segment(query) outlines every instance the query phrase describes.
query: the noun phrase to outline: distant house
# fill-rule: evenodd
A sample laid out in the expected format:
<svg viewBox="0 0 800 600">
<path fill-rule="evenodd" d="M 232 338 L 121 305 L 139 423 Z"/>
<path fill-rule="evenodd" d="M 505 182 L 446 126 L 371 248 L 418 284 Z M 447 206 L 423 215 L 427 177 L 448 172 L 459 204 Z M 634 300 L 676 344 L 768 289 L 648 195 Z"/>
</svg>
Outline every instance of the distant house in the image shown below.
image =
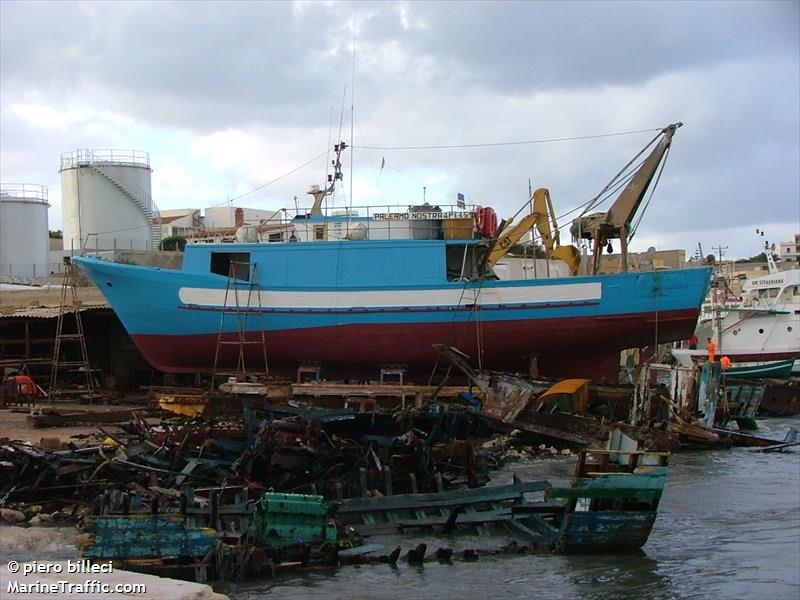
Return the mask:
<svg viewBox="0 0 800 600">
<path fill-rule="evenodd" d="M 228 228 L 238 226 L 242 224 L 255 225 L 266 223 L 276 224 L 280 222 L 280 211 L 264 210 L 228 205 L 229 206 L 213 207 L 205 209 L 203 219 L 204 228 L 208 230 Z"/>
<path fill-rule="evenodd" d="M 793 235 L 791 240 L 784 242 L 780 242 L 778 245 L 778 250 L 777 254 L 781 261 L 788 263 L 792 263 L 796 264 L 800 263 L 800 234 L 797 233 Z"/>
<path fill-rule="evenodd" d="M 628 254 L 628 263 L 630 271 L 649 271 L 668 268 L 675 269 L 686 267 L 686 255 L 685 250 L 679 249 L 671 250 L 658 250 L 650 252 L 632 252 Z M 607 274 L 621 272 L 621 254 L 616 253 L 614 254 L 601 256 L 599 272 Z"/>
<path fill-rule="evenodd" d="M 161 211 L 160 217 L 161 227 L 161 239 L 173 236 L 189 237 L 193 232 L 203 229 L 202 220 L 199 209 L 177 209 L 173 210 Z M 154 224 L 158 222 L 154 218 Z"/>
</svg>

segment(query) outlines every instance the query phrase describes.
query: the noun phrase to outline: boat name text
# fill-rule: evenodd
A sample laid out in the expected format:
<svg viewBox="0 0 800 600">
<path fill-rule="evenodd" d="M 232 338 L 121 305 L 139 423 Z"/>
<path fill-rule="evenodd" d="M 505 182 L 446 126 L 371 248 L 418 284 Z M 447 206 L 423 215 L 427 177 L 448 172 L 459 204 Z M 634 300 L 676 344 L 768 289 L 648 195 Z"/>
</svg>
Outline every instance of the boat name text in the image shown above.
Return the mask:
<svg viewBox="0 0 800 600">
<path fill-rule="evenodd" d="M 406 212 L 377 213 L 373 214 L 373 218 L 377 220 L 435 220 L 458 219 L 472 219 L 474 216 L 474 212 L 466 211 L 457 211 L 441 212 L 437 211 L 415 212 L 410 211 Z"/>
<path fill-rule="evenodd" d="M 782 285 L 785 281 L 782 279 L 772 279 L 770 280 L 766 280 L 752 283 L 752 287 L 760 287 L 767 286 Z"/>
</svg>

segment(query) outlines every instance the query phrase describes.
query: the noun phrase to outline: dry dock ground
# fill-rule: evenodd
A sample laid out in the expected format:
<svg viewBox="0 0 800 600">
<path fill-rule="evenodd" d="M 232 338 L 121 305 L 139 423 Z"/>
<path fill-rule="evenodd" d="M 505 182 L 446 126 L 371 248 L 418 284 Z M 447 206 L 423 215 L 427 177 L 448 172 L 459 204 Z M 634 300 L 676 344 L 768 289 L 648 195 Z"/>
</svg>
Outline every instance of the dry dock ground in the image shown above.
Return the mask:
<svg viewBox="0 0 800 600">
<path fill-rule="evenodd" d="M 0 438 L 23 441 L 38 445 L 43 438 L 59 438 L 62 443 L 72 442 L 79 442 L 80 438 L 70 439 L 74 436 L 82 436 L 96 434 L 101 435 L 97 426 L 112 434 L 121 431 L 117 425 L 108 423 L 76 425 L 61 427 L 33 428 L 27 421 L 27 417 L 30 413 L 30 408 L 17 406 L 0 410 Z M 68 403 L 45 403 L 36 404 L 36 409 L 53 409 L 62 412 L 90 411 L 95 412 L 138 408 L 142 405 L 116 404 L 112 406 Z"/>
</svg>

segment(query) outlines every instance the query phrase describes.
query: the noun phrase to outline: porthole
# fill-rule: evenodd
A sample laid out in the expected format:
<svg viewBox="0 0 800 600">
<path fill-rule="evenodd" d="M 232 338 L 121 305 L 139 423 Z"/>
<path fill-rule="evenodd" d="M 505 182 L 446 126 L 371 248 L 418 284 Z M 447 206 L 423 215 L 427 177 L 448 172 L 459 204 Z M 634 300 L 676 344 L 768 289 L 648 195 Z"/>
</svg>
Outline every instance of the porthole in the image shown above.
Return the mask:
<svg viewBox="0 0 800 600">
<path fill-rule="evenodd" d="M 112 287 L 112 283 L 108 281 L 107 280 L 106 285 L 110 288 Z"/>
<path fill-rule="evenodd" d="M 763 334 L 764 332 L 763 328 L 761 328 L 758 330 L 759 334 Z"/>
<path fill-rule="evenodd" d="M 739 331 L 740 330 L 734 330 L 733 333 L 734 336 L 738 335 Z"/>
</svg>

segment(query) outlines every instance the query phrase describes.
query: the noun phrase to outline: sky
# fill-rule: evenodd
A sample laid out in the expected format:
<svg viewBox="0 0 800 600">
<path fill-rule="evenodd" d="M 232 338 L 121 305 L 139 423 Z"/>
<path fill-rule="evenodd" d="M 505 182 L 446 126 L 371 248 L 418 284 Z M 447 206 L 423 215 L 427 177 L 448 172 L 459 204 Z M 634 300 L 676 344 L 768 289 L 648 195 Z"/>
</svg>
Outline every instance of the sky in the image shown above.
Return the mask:
<svg viewBox="0 0 800 600">
<path fill-rule="evenodd" d="M 663 126 L 680 121 L 658 188 L 643 214 L 631 246 L 633 250 L 682 248 L 691 256 L 701 243 L 705 255 L 722 245 L 725 258 L 745 258 L 800 231 L 800 1 L 721 2 L 223 2 L 45 2 L 0 0 L 0 178 L 3 183 L 35 183 L 49 187 L 49 229 L 61 229 L 60 155 L 79 149 L 134 149 L 150 153 L 153 199 L 162 210 L 232 204 L 265 209 L 310 205 L 309 185 L 324 184 L 329 159 L 325 151 L 339 138 L 354 146 L 343 154 L 344 178 L 335 197 L 341 206 L 432 204 L 450 205 L 461 192 L 469 203 L 493 207 L 502 218 L 513 215 L 527 203 L 529 187 L 548 187 L 563 228 Z"/>
</svg>

